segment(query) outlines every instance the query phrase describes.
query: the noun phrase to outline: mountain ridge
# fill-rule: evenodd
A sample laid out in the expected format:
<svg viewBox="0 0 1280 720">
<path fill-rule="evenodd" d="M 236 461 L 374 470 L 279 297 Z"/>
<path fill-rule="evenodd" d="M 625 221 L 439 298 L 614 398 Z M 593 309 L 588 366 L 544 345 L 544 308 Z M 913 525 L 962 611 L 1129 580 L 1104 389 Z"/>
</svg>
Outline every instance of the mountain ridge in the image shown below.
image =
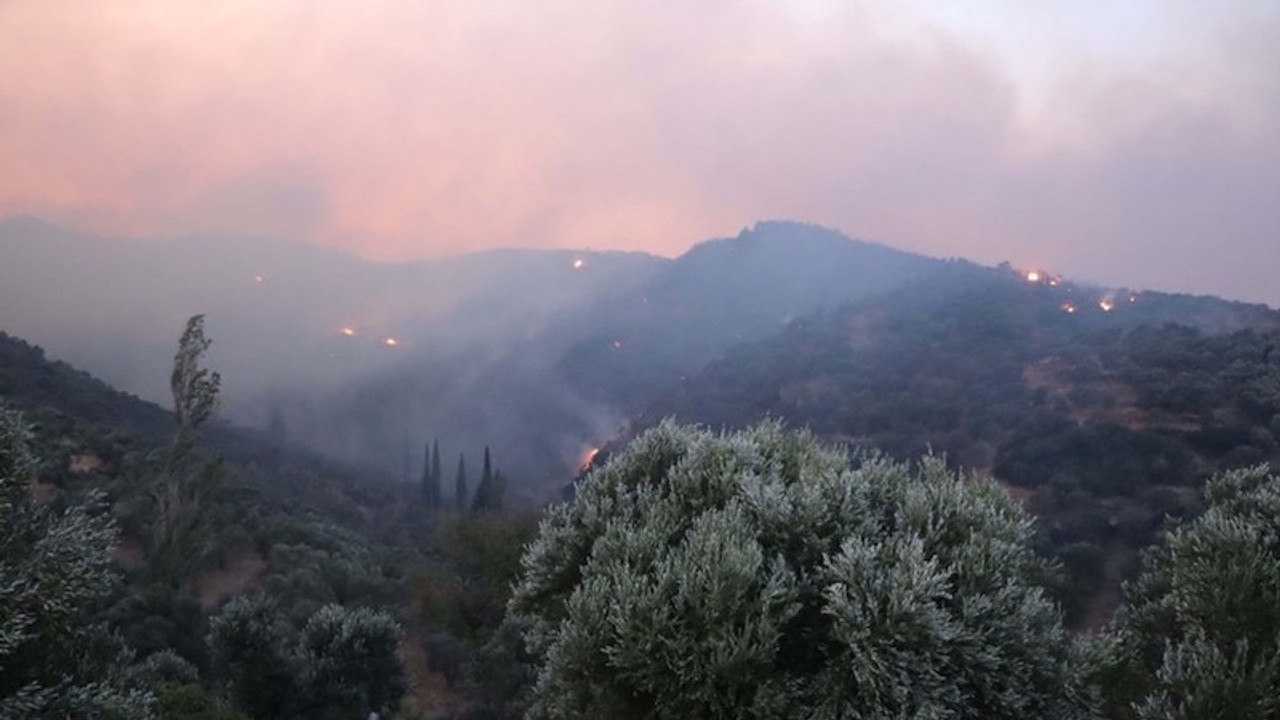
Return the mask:
<svg viewBox="0 0 1280 720">
<path fill-rule="evenodd" d="M 1215 472 L 1262 462 L 1280 463 L 1280 312 L 1260 305 L 1147 291 L 1131 292 L 1080 285 L 1048 275 L 961 264 L 957 270 L 841 309 L 796 320 L 780 335 L 738 348 L 648 405 L 623 435 L 605 447 L 601 461 L 637 433 L 666 417 L 732 431 L 769 417 L 812 430 L 824 440 L 908 460 L 926 453 L 942 454 L 953 467 L 992 475 L 1040 517 L 1044 551 L 1061 559 L 1067 571 L 1059 594 L 1074 625 L 1087 626 L 1107 616 L 1117 600 L 1118 584 L 1167 516 L 1185 517 L 1198 512 L 1200 484 Z"/>
<path fill-rule="evenodd" d="M 489 444 L 509 468 L 526 468 L 515 484 L 533 502 L 573 473 L 587 451 L 655 413 L 655 398 L 679 395 L 699 373 L 819 315 L 898 292 L 897 305 L 944 294 L 950 281 L 983 273 L 999 273 L 1041 293 L 1064 294 L 1049 311 L 1060 315 L 1063 302 L 1078 306 L 1076 320 L 1088 323 L 1102 301 L 1121 301 L 1114 317 L 1135 318 L 1149 307 L 1165 308 L 1163 315 L 1142 315 L 1144 322 L 1184 322 L 1189 311 L 1224 328 L 1257 325 L 1269 316 L 1270 308 L 1178 295 L 1141 293 L 1160 302 L 1124 307 L 1130 291 L 1077 284 L 1043 270 L 985 269 L 967 261 L 930 258 L 846 236 L 835 230 L 793 221 L 761 221 L 735 235 L 701 242 L 675 260 L 633 253 L 500 249 L 423 263 L 378 265 L 329 250 L 315 251 L 321 259 L 355 263 L 345 285 L 331 278 L 345 274 L 344 265 L 308 275 L 311 261 L 288 262 L 291 244 L 269 244 L 267 255 L 280 254 L 274 265 L 255 264 L 235 254 L 207 263 L 210 309 L 193 302 L 156 302 L 167 284 L 124 288 L 135 304 L 114 308 L 106 299 L 81 306 L 62 296 L 67 281 L 38 297 L 24 297 L 23 285 L 0 281 L 0 290 L 32 306 L 61 303 L 70 309 L 54 315 L 80 343 L 80 359 L 57 344 L 39 343 L 136 393 L 136 388 L 84 361 L 123 356 L 159 400 L 173 336 L 187 312 L 207 312 L 213 345 L 209 362 L 225 376 L 227 418 L 263 427 L 270 416 L 282 416 L 295 436 L 333 455 L 393 472 L 402 465 L 403 448 L 437 436 L 474 457 Z M 875 313 L 893 310 L 883 303 L 856 322 L 861 343 L 874 345 Z M 5 227 L 27 227 L 54 234 L 65 230 L 34 219 L 0 223 L 0 252 L 6 245 Z M 6 321 L 20 304 L 0 296 L 0 326 L 29 337 Z M 0 275 L 42 278 L 9 265 Z M 102 263 L 82 261 L 82 271 L 107 272 Z M 183 285 L 183 273 L 200 274 L 189 265 L 168 282 Z M 131 315 L 140 298 L 152 307 Z M 83 297 L 109 291 L 90 286 Z M 198 240 L 217 248 L 216 236 Z"/>
</svg>

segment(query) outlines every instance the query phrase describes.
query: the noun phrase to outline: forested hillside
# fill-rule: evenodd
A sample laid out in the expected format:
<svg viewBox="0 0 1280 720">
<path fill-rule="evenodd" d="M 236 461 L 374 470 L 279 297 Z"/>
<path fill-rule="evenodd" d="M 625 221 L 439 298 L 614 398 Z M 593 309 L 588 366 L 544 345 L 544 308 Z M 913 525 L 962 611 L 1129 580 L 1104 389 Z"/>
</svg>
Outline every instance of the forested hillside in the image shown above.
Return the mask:
<svg viewBox="0 0 1280 720">
<path fill-rule="evenodd" d="M 226 375 L 221 411 L 234 422 L 265 429 L 274 418 L 284 421 L 290 439 L 328 456 L 400 474 L 405 442 L 415 447 L 432 436 L 476 458 L 486 444 L 500 450 L 503 464 L 513 469 L 512 493 L 536 504 L 575 470 L 585 450 L 607 438 L 657 394 L 738 344 L 770 337 L 792 319 L 890 289 L 944 267 L 940 261 L 849 238 L 829 229 L 792 222 L 762 222 L 733 237 L 703 242 L 673 261 L 641 253 L 501 250 L 406 264 L 369 264 L 349 255 L 274 239 L 197 236 L 160 241 L 107 240 L 26 217 L 0 222 L 0 327 L 40 344 L 52 353 L 153 401 L 163 401 L 171 330 L 192 313 L 206 313 L 215 344 L 209 358 Z"/>
<path fill-rule="evenodd" d="M 775 339 L 741 346 L 646 409 L 641 425 L 668 416 L 718 427 L 743 427 L 768 415 L 815 430 L 821 437 L 907 459 L 929 451 L 945 456 L 951 466 L 993 474 L 1037 515 L 1044 549 L 1062 559 L 1068 571 L 1062 593 L 1072 623 L 1096 626 L 1114 605 L 1118 580 L 1133 568 L 1137 549 L 1149 543 L 1166 516 L 1187 516 L 1198 511 L 1200 486 L 1216 471 L 1280 458 L 1280 314 L 1263 307 L 1213 299 L 1082 286 L 1037 271 L 1031 274 L 957 264 L 947 273 L 869 301 L 797 320 Z"/>
<path fill-rule="evenodd" d="M 631 411 L 640 408 L 655 395 L 691 375 L 735 345 L 772 336 L 796 318 L 882 293 L 946 269 L 941 261 L 850 238 L 832 230 L 795 222 L 762 222 L 732 238 L 713 240 L 697 245 L 646 284 L 611 298 L 576 323 L 577 332 L 557 365 L 557 372 L 586 397 Z"/>
<path fill-rule="evenodd" d="M 736 236 L 702 243 L 635 283 L 625 283 L 520 334 L 493 338 L 488 350 L 440 359 L 427 359 L 350 382 L 318 398 L 295 398 L 303 423 L 324 427 L 337 444 L 359 441 L 374 457 L 395 459 L 407 416 L 413 419 L 409 435 L 438 432 L 456 438 L 484 438 L 502 448 L 504 463 L 516 469 L 512 492 L 534 502 L 545 502 L 576 470 L 585 452 L 606 440 L 657 395 L 695 373 L 736 345 L 768 338 L 783 330 L 789 321 L 949 270 L 948 263 L 860 241 L 821 227 L 793 222 L 761 222 Z M 594 273 L 589 261 L 579 272 Z"/>
<path fill-rule="evenodd" d="M 448 490 L 429 498 L 429 483 L 443 484 L 425 468 L 411 485 L 366 468 L 344 466 L 289 442 L 282 431 L 270 435 L 211 421 L 185 425 L 179 415 L 112 388 L 80 370 L 46 359 L 42 349 L 0 333 L 0 411 L 6 430 L 0 476 L 26 444 L 36 462 L 29 474 L 3 478 L 25 497 L 9 531 L 53 538 L 48 532 L 22 526 L 45 513 L 88 513 L 69 551 L 97 560 L 82 572 L 97 578 L 94 592 L 61 601 L 86 632 L 101 633 L 102 653 L 86 656 L 84 681 L 108 682 L 112 690 L 90 704 L 151 697 L 163 718 L 235 718 L 237 709 L 254 718 L 330 717 L 332 712 L 408 705 L 431 713 L 459 702 L 461 674 L 472 677 L 474 658 L 498 621 L 520 546 L 532 531 L 532 515 L 505 513 L 501 470 L 475 457 L 470 471 L 449 472 Z M 5 662 L 39 684 L 57 669 L 56 640 L 38 623 L 20 647 L 23 660 Z M 330 672 L 350 673 L 353 662 L 370 664 L 358 694 L 347 685 L 316 686 L 322 656 Z M 33 569 L 60 578 L 64 561 L 46 553 L 0 560 L 23 567 L 47 555 L 54 564 Z M 361 648 L 309 647 L 335 631 Z M 243 635 L 262 621 L 272 631 L 264 636 Z M 14 610 L 17 606 L 1 591 L 0 606 Z M 0 552 L 21 550 L 0 540 Z M 17 689 L 0 682 L 0 695 Z"/>
<path fill-rule="evenodd" d="M 334 463 L 291 444 L 283 421 L 267 434 L 208 421 L 220 383 L 204 362 L 203 320 L 191 319 L 174 358 L 175 414 L 118 391 L 15 338 L 0 335 L 0 415 L 4 456 L 0 468 L 9 530 L 30 533 L 55 563 L 20 564 L 73 612 L 55 623 L 39 619 L 18 637 L 20 679 L 33 693 L 2 684 L 0 701 L 34 708 L 71 698 L 87 707 L 142 708 L 164 719 L 345 717 L 376 708 L 396 717 L 517 717 L 533 702 L 597 702 L 597 686 L 621 709 L 636 701 L 628 679 L 609 669 L 624 661 L 648 673 L 652 633 L 627 624 L 649 614 L 671 648 L 695 640 L 669 618 L 667 594 L 692 592 L 712 567 L 732 585 L 767 567 L 738 522 L 786 551 L 798 579 L 819 573 L 830 588 L 786 585 L 781 564 L 768 565 L 766 609 L 791 592 L 802 609 L 769 620 L 797 682 L 778 685 L 778 659 L 755 640 L 738 649 L 761 659 L 730 695 L 759 685 L 792 703 L 852 701 L 822 678 L 852 660 L 840 642 L 805 650 L 804 634 L 881 632 L 855 618 L 913 582 L 912 563 L 947 557 L 954 587 L 911 607 L 948 618 L 936 631 L 984 637 L 1008 617 L 1026 624 L 999 651 L 1038 657 L 1038 679 L 1003 700 L 1009 713 L 1027 702 L 1045 717 L 1075 717 L 1080 707 L 1111 707 L 1102 717 L 1129 717 L 1131 697 L 1166 698 L 1150 658 L 1129 652 L 1169 638 L 1123 613 L 1109 634 L 1066 639 L 1057 628 L 1057 608 L 1039 597 L 1044 582 L 1077 630 L 1098 629 L 1120 603 L 1118 581 L 1138 571 L 1138 550 L 1159 541 L 1168 518 L 1195 518 L 1205 509 L 1204 481 L 1222 469 L 1280 458 L 1280 316 L 1266 308 L 1209 299 L 1091 288 L 1048 275 L 954 263 L 873 298 L 793 320 L 774 338 L 740 345 L 648 406 L 633 430 L 667 414 L 723 428 L 750 425 L 769 415 L 855 449 L 848 484 L 804 466 L 843 468 L 851 458 L 768 424 L 731 438 L 667 424 L 610 466 L 621 442 L 602 453 L 573 504 L 555 509 L 539 529 L 537 513 L 511 510 L 506 473 L 488 452 L 452 461 L 454 449 L 435 441 L 406 448 L 404 471 L 392 475 Z M 1251 511 L 1273 492 L 1274 479 L 1255 469 L 1215 481 L 1218 513 Z M 1185 568 L 1156 556 L 1131 612 L 1162 614 L 1163 573 L 1188 584 L 1220 568 Z M 689 656 L 714 663 L 697 671 L 717 677 L 720 593 L 709 585 L 702 604 L 682 606 L 707 627 Z M 850 649 L 908 654 L 912 663 L 974 664 L 923 644 L 858 640 Z M 916 678 L 939 704 L 957 703 L 964 676 L 938 670 Z M 547 634 L 567 610 L 586 629 L 579 644 L 548 654 Z M 1017 612 L 972 616 L 1003 577 L 1016 585 Z M 1236 543 L 1211 517 L 1184 537 Z M 661 683 L 672 703 L 729 702 Z M 85 583 L 66 585 L 59 574 L 76 546 Z M 68 696 L 53 681 L 60 666 L 92 693 Z M 823 602 L 836 602 L 849 626 L 818 623 Z M 607 530 L 598 557 L 573 537 Z M 630 648 L 611 665 L 580 649 Z M 593 613 L 617 614 L 616 602 L 640 604 L 598 628 Z M 21 422 L 33 427 L 30 448 L 40 464 L 28 470 Z M 899 566 L 902 576 L 881 586 L 870 571 Z M 553 674 L 557 687 L 536 682 L 536 665 L 555 664 Z M 953 477 L 956 472 L 991 474 L 1001 487 Z M 560 608 L 572 584 L 592 577 L 581 597 Z M 1017 574 L 982 554 L 1016 554 Z M 630 593 L 654 572 L 660 595 Z M 2 591 L 0 602 L 23 610 L 31 598 Z M 70 660 L 60 649 L 91 642 L 94 651 Z M 1113 688 L 1109 667 L 1139 684 Z M 734 607 L 754 618 L 745 586 Z M 896 679 L 865 676 L 886 694 Z M 997 672 L 973 675 L 973 682 L 1004 682 Z M 539 571 L 540 563 L 569 563 L 568 570 Z M 856 544 L 889 534 L 892 546 Z M 1235 643 L 1244 630 L 1213 628 Z M 589 670 L 603 686 L 571 679 Z M 661 547 L 677 555 L 651 566 Z M 1209 622 L 1175 613 L 1170 622 Z M 828 500 L 807 493 L 815 480 Z M 1265 694 L 1266 677 L 1248 692 Z"/>
</svg>

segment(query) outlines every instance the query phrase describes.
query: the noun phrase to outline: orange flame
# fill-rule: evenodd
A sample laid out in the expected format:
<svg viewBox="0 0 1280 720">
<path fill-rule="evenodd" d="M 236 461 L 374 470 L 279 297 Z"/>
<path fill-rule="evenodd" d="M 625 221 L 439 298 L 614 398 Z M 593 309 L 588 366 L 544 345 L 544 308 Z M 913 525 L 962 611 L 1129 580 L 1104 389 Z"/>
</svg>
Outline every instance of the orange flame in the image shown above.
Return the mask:
<svg viewBox="0 0 1280 720">
<path fill-rule="evenodd" d="M 579 469 L 583 471 L 590 469 L 601 449 L 597 447 L 592 447 L 584 454 Z"/>
<path fill-rule="evenodd" d="M 1025 273 L 1025 279 L 1029 282 L 1033 283 L 1037 283 L 1041 281 L 1042 277 L 1041 272 L 1033 270 Z"/>
</svg>

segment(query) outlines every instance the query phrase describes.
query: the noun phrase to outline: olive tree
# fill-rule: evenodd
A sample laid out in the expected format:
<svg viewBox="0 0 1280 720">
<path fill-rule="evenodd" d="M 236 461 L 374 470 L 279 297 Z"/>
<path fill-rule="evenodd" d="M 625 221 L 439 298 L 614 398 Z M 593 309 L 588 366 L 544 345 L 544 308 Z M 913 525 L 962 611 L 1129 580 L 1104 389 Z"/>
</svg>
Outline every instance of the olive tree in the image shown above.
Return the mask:
<svg viewBox="0 0 1280 720">
<path fill-rule="evenodd" d="M 407 688 L 398 650 L 403 634 L 401 627 L 388 613 L 367 608 L 347 609 L 337 605 L 327 605 L 313 614 L 302 629 L 299 647 L 307 699 L 312 711 L 308 716 L 341 718 L 364 717 L 372 710 L 383 714 L 398 701 Z"/>
<path fill-rule="evenodd" d="M 1265 720 L 1280 718 L 1280 478 L 1263 466 L 1226 472 L 1212 479 L 1206 487 L 1207 510 L 1202 517 L 1166 532 L 1162 543 L 1145 553 L 1143 574 L 1125 588 L 1125 602 L 1110 634 L 1099 642 L 1096 674 L 1108 703 L 1108 716 L 1120 719 L 1137 718 Z"/>
<path fill-rule="evenodd" d="M 349 609 L 328 604 L 311 615 L 299 633 L 293 629 L 269 596 L 256 594 L 234 597 L 210 621 L 209 643 L 214 661 L 214 673 L 237 709 L 259 720 L 279 720 L 298 717 L 319 718 L 366 717 L 371 710 L 381 713 L 395 706 L 407 687 L 398 651 L 403 632 L 393 617 L 384 611 L 365 608 Z"/>
<path fill-rule="evenodd" d="M 294 633 L 271 599 L 265 595 L 255 594 L 233 597 L 209 622 L 208 642 L 213 662 L 213 673 L 236 708 L 250 716 L 262 720 L 272 720 L 291 717 L 299 700 L 298 665 L 293 651 Z"/>
<path fill-rule="evenodd" d="M 55 717 L 146 717 L 151 700 L 147 694 L 126 689 L 126 666 L 129 658 L 118 638 L 90 619 L 116 582 L 111 559 L 117 531 L 108 517 L 95 510 L 100 498 L 38 502 L 31 497 L 30 488 L 37 464 L 28 447 L 30 434 L 18 415 L 0 405 L 0 718 Z"/>
<path fill-rule="evenodd" d="M 847 454 L 773 422 L 723 436 L 665 421 L 582 481 L 573 500 L 552 510 L 523 558 L 523 571 L 508 609 L 508 623 L 521 633 L 538 672 L 529 710 L 537 718 L 1048 718 L 1079 716 L 1071 648 L 1057 609 L 1046 597 L 1041 585 L 1053 569 L 1032 551 L 1032 521 L 1003 490 L 988 480 L 959 478 L 930 456 L 914 467 L 867 455 L 852 469 Z"/>
</svg>

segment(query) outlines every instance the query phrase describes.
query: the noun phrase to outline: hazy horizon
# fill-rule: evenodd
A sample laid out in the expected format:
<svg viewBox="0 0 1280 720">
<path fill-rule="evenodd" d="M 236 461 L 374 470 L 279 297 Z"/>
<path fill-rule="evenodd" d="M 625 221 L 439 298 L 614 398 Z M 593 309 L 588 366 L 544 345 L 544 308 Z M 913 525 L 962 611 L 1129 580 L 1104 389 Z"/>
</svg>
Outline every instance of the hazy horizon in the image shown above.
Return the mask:
<svg viewBox="0 0 1280 720">
<path fill-rule="evenodd" d="M 177 331 L 191 314 L 205 314 L 212 345 L 207 361 L 222 374 L 222 416 L 261 428 L 274 416 L 286 419 L 292 436 L 333 456 L 398 462 L 401 441 L 426 434 L 474 448 L 492 443 L 504 458 L 535 473 L 570 474 L 589 448 L 615 435 L 650 395 L 692 374 L 731 346 L 770 335 L 794 319 L 889 289 L 950 264 L 859 242 L 811 225 L 765 222 L 734 238 L 704 243 L 675 261 L 637 253 L 544 250 L 484 251 L 447 260 L 375 265 L 328 249 L 232 237 L 194 236 L 170 242 L 112 242 L 39 220 L 0 221 L 0 328 L 145 399 L 167 404 L 167 374 Z"/>
<path fill-rule="evenodd" d="M 620 4 L 556 0 L 538 6 L 381 0 L 358 4 L 224 2 L 5 0 L 0 12 L 0 216 L 28 214 L 109 236 L 168 237 L 195 233 L 280 236 L 344 250 L 368 260 L 413 260 L 501 247 L 641 250 L 670 258 L 705 238 L 729 236 L 763 218 L 791 218 L 921 254 L 1040 266 L 1106 284 L 1128 284 L 1280 304 L 1271 269 L 1280 261 L 1280 6 L 1260 0 L 1102 3 L 1028 7 L 1010 0 L 855 2 Z"/>
</svg>

